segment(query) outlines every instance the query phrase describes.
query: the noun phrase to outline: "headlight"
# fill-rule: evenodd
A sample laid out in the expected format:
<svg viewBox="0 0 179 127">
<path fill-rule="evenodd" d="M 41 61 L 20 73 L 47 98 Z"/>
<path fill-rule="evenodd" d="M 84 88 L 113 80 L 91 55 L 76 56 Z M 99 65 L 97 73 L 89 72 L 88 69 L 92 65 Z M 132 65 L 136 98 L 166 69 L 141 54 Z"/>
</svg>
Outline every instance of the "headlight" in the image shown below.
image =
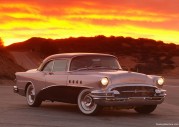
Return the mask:
<svg viewBox="0 0 179 127">
<path fill-rule="evenodd" d="M 158 78 L 157 83 L 159 85 L 163 85 L 164 81 L 164 79 L 162 78 Z"/>
<path fill-rule="evenodd" d="M 109 83 L 108 77 L 107 79 L 106 77 L 101 79 L 101 83 L 103 86 L 107 86 Z"/>
</svg>

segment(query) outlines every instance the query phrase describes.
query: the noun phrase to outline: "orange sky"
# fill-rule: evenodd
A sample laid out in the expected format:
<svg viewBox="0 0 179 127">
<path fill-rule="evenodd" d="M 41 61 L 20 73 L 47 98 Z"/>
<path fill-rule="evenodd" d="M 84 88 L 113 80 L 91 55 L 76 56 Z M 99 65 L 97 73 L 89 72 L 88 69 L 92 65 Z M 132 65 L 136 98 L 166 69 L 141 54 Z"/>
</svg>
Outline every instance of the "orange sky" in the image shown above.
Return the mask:
<svg viewBox="0 0 179 127">
<path fill-rule="evenodd" d="M 5 45 L 26 40 L 32 37 L 39 37 L 56 39 L 63 38 L 85 36 L 89 37 L 99 35 L 112 36 L 128 36 L 136 38 L 149 38 L 157 40 L 161 40 L 167 43 L 174 43 L 179 44 L 179 0 L 112 0 L 28 0 L 0 0 L 0 36 L 5 43 Z"/>
</svg>

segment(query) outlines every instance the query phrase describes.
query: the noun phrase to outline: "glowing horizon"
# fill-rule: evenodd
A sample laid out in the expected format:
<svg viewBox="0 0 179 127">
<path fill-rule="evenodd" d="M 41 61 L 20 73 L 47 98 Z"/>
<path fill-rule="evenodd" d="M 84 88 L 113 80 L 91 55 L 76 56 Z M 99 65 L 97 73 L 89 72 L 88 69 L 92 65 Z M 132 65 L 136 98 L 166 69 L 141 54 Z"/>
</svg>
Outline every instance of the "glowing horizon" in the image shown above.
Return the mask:
<svg viewBox="0 0 179 127">
<path fill-rule="evenodd" d="M 166 0 L 161 1 L 152 0 L 143 2 L 142 0 L 127 0 L 123 1 L 113 0 L 114 1 L 108 0 L 88 0 L 84 1 L 80 0 L 74 0 L 72 1 L 68 0 L 62 1 L 54 0 L 53 2 L 49 0 L 33 0 L 29 1 L 21 0 L 14 0 L 13 2 L 10 0 L 5 0 L 7 1 L 0 0 L 0 21 L 1 25 L 0 29 L 1 33 L 0 36 L 4 42 L 5 46 L 9 45 L 13 43 L 20 42 L 24 41 L 32 37 L 37 37 L 57 39 L 63 38 L 76 37 L 82 37 L 80 36 L 88 37 L 100 35 L 109 36 L 120 36 L 138 38 L 148 38 L 156 40 L 160 40 L 166 43 L 172 43 L 179 44 L 179 11 L 178 9 L 179 1 L 173 0 L 170 1 Z"/>
</svg>

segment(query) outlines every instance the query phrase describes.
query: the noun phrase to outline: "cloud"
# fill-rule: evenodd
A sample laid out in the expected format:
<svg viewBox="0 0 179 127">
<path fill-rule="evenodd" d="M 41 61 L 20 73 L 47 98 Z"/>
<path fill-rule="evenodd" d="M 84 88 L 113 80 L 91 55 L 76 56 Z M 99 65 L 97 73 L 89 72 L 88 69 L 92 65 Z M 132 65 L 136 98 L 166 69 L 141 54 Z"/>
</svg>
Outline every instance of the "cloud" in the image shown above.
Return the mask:
<svg viewBox="0 0 179 127">
<path fill-rule="evenodd" d="M 20 38 L 29 37 L 33 36 L 38 35 L 42 37 L 51 36 L 52 38 L 58 36 L 64 37 L 71 36 L 92 36 L 97 34 L 112 35 L 119 35 L 119 33 L 123 33 L 120 35 L 128 36 L 130 32 L 132 36 L 138 37 L 143 36 L 163 39 L 160 33 L 162 33 L 165 37 L 167 32 L 160 32 L 163 31 L 168 31 L 172 32 L 176 35 L 179 36 L 177 32 L 179 28 L 179 0 L 148 0 L 144 1 L 140 0 L 78 0 L 32 0 L 28 1 L 22 0 L 0 0 L 0 17 L 1 29 L 10 33 L 14 35 L 2 34 L 1 36 L 7 40 L 9 38 Z M 137 32 L 131 31 L 131 28 Z M 166 41 L 170 40 L 168 37 Z M 179 37 L 178 40 L 179 43 Z"/>
</svg>

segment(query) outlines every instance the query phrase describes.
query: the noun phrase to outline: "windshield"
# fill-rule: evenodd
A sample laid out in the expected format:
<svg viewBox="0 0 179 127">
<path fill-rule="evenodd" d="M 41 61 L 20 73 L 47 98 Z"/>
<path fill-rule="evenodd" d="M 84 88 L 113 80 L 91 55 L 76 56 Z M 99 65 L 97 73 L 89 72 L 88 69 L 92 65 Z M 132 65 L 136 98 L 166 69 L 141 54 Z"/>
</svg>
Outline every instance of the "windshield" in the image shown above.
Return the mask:
<svg viewBox="0 0 179 127">
<path fill-rule="evenodd" d="M 70 71 L 81 70 L 89 70 L 104 69 L 113 70 L 117 70 L 121 69 L 121 68 L 116 58 L 111 56 L 80 56 L 73 58 L 71 62 L 70 69 Z"/>
</svg>

